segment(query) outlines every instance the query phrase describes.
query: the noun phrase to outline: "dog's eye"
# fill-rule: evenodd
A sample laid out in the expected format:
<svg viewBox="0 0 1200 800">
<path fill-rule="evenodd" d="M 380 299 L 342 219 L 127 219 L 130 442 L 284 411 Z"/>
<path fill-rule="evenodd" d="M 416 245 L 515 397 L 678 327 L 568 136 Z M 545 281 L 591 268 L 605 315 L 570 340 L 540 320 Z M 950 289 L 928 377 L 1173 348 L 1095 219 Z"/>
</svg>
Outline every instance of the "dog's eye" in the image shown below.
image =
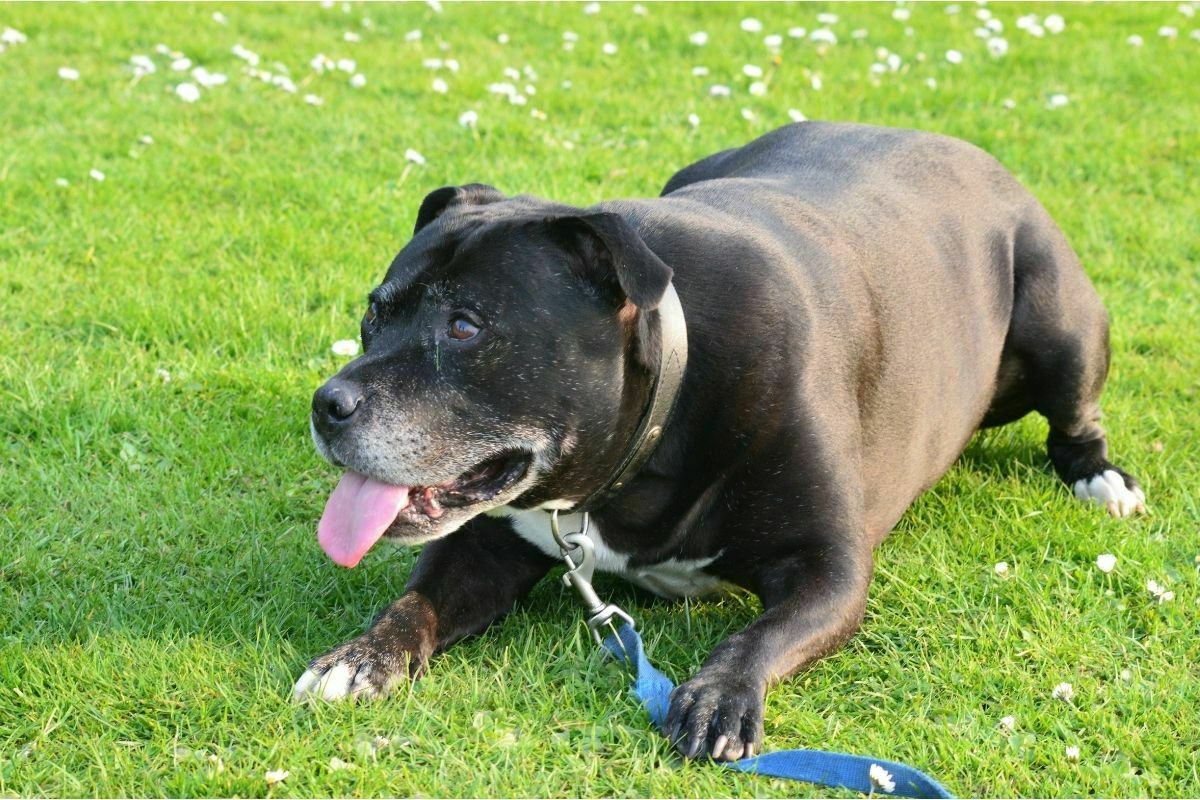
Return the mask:
<svg viewBox="0 0 1200 800">
<path fill-rule="evenodd" d="M 448 334 L 451 338 L 462 341 L 473 339 L 479 332 L 479 327 L 469 319 L 463 316 L 455 316 L 449 321 Z"/>
<path fill-rule="evenodd" d="M 374 323 L 377 317 L 377 311 L 376 304 L 372 301 L 368 306 L 365 316 L 365 321 L 369 324 Z"/>
</svg>

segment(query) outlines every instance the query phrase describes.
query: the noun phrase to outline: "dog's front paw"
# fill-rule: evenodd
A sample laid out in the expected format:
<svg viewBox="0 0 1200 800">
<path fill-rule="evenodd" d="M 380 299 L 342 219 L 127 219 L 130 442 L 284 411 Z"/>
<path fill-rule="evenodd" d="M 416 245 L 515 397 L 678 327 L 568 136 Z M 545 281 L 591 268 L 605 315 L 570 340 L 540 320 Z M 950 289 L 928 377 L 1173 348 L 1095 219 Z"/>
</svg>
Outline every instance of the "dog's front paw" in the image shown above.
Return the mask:
<svg viewBox="0 0 1200 800">
<path fill-rule="evenodd" d="M 706 755 L 716 760 L 734 761 L 754 755 L 761 744 L 763 736 L 763 712 L 764 686 L 720 673 L 706 674 L 702 671 L 698 676 L 676 688 L 672 694 L 663 733 L 685 757 L 691 758 Z"/>
<path fill-rule="evenodd" d="M 313 660 L 294 686 L 293 695 L 294 700 L 319 699 L 330 701 L 346 699 L 365 699 L 387 695 L 397 684 L 421 676 L 435 647 L 434 628 L 430 621 L 430 613 L 422 598 L 406 595 L 384 611 L 366 633 Z"/>
</svg>

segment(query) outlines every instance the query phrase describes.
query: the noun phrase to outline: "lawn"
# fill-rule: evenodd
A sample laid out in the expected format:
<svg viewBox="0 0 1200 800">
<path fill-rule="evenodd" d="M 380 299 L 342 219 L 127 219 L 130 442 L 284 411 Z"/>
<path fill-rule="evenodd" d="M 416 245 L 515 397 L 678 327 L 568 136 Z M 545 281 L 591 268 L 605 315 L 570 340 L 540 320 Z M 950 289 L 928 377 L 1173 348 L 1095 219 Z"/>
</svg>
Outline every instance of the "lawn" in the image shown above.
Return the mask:
<svg viewBox="0 0 1200 800">
<path fill-rule="evenodd" d="M 0 795 L 797 796 L 825 791 L 678 760 L 627 693 L 623 674 L 597 654 L 565 589 L 546 579 L 519 611 L 487 633 L 435 658 L 427 678 L 381 703 L 308 708 L 287 702 L 305 661 L 357 633 L 401 588 L 416 553 L 382 547 L 351 572 L 334 566 L 315 545 L 314 526 L 337 475 L 312 450 L 306 418 L 312 390 L 344 361 L 331 344 L 356 336 L 365 296 L 410 231 L 421 197 L 443 184 L 477 181 L 584 205 L 611 197 L 654 195 L 675 168 L 789 122 L 789 113 L 935 130 L 971 140 L 997 156 L 1047 205 L 1077 249 L 1112 313 L 1114 364 L 1104 403 L 1115 461 L 1144 482 L 1153 514 L 1122 522 L 1077 505 L 1047 469 L 1040 418 L 977 437 L 957 466 L 910 510 L 881 549 L 864 629 L 845 649 L 767 695 L 766 748 L 817 747 L 912 762 L 963 796 L 1200 795 L 1200 516 L 1198 447 L 1200 143 L 1198 5 L 983 6 L 787 5 L 582 5 L 339 5 L 0 5 L 6 43 L 0 66 Z M 696 669 L 710 648 L 755 615 L 755 602 L 742 596 L 684 606 L 651 601 L 613 578 L 597 585 L 636 614 L 656 664 L 678 680 Z M 1008 48 L 1003 56 L 976 33 L 990 8 Z M 208 70 L 203 82 L 170 64 L 180 57 Z M 135 76 L 132 55 L 148 56 L 156 70 Z M 1071 700 L 1051 697 L 1060 682 L 1073 685 Z M 1099 554 L 1117 557 L 1111 573 L 1096 567 Z M 322 52 L 335 64 L 319 72 L 310 63 Z M 777 59 L 763 37 L 781 34 Z M 1150 579 L 1174 597 L 1155 598 Z"/>
</svg>

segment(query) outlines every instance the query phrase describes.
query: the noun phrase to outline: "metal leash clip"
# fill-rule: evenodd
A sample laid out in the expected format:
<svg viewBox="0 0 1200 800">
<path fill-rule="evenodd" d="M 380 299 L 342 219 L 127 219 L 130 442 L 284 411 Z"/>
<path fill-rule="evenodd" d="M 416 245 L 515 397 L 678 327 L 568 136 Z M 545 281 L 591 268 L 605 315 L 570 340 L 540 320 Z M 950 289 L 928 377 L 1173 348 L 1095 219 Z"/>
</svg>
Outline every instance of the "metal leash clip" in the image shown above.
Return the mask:
<svg viewBox="0 0 1200 800">
<path fill-rule="evenodd" d="M 574 588 L 579 595 L 587 615 L 586 623 L 598 645 L 603 645 L 603 638 L 600 629 L 605 626 L 610 630 L 623 651 L 625 649 L 613 620 L 618 617 L 633 628 L 635 624 L 633 618 L 618 606 L 604 603 L 597 595 L 591 583 L 596 564 L 594 544 L 588 535 L 590 527 L 590 515 L 585 511 L 583 515 L 581 530 L 563 535 L 560 531 L 557 510 L 552 510 L 550 522 L 552 535 L 559 548 L 568 571 L 562 576 L 564 584 Z"/>
</svg>

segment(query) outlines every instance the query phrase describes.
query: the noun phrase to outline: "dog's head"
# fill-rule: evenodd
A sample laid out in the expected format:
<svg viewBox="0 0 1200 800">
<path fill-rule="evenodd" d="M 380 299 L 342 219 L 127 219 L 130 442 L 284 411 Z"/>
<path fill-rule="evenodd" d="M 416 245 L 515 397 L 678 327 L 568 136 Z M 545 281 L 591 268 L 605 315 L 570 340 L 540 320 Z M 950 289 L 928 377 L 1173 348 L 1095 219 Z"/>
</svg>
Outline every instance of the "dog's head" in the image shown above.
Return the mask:
<svg viewBox="0 0 1200 800">
<path fill-rule="evenodd" d="M 578 500 L 602 482 L 621 451 L 645 399 L 658 354 L 646 313 L 657 307 L 671 279 L 671 271 L 618 214 L 595 213 L 525 197 L 506 198 L 490 186 L 470 185 L 435 190 L 421 204 L 413 237 L 393 261 L 382 283 L 370 293 L 361 331 L 364 352 L 314 393 L 311 422 L 313 438 L 323 457 L 347 471 L 328 502 L 318 533 L 322 546 L 337 563 L 352 567 L 381 536 L 414 543 L 445 536 L 481 513 L 509 503 L 530 506 L 557 500 Z"/>
</svg>

